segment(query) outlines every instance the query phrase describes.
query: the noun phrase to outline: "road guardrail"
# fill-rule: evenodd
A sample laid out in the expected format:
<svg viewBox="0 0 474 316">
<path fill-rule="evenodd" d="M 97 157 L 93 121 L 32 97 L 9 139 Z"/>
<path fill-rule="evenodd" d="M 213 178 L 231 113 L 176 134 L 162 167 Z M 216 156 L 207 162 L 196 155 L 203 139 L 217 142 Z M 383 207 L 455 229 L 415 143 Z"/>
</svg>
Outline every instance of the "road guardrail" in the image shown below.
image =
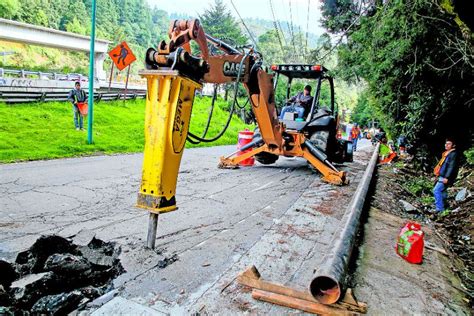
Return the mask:
<svg viewBox="0 0 474 316">
<path fill-rule="evenodd" d="M 39 92 L 17 91 L 0 91 L 0 102 L 3 102 L 11 104 L 18 103 L 40 102 L 63 101 L 67 101 L 67 98 L 69 91 Z M 123 100 L 127 100 L 145 98 L 146 94 L 145 92 L 139 92 L 129 91 L 126 95 L 122 92 L 99 92 L 94 92 L 94 100 L 98 102 L 103 101 Z"/>
</svg>

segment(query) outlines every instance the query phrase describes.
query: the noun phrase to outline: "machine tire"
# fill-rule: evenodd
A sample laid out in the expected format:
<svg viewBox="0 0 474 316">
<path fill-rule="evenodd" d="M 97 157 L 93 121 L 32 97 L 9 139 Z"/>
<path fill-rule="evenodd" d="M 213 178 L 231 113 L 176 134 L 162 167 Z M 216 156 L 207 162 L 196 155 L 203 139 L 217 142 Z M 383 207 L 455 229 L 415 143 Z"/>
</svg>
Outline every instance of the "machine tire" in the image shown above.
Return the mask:
<svg viewBox="0 0 474 316">
<path fill-rule="evenodd" d="M 279 156 L 277 155 L 265 152 L 261 152 L 261 153 L 255 155 L 254 157 L 259 163 L 264 164 L 266 165 L 275 163 L 278 160 Z M 254 139 L 261 136 L 259 129 L 260 128 L 256 128 L 254 131 L 253 139 Z"/>
<path fill-rule="evenodd" d="M 329 131 L 323 131 L 317 131 L 313 133 L 310 137 L 310 140 L 315 146 L 326 154 L 327 154 L 327 148 L 329 135 Z"/>
<path fill-rule="evenodd" d="M 353 148 L 352 141 L 350 144 L 349 142 L 345 144 L 344 153 L 344 157 L 343 161 L 348 162 L 353 162 Z"/>
</svg>

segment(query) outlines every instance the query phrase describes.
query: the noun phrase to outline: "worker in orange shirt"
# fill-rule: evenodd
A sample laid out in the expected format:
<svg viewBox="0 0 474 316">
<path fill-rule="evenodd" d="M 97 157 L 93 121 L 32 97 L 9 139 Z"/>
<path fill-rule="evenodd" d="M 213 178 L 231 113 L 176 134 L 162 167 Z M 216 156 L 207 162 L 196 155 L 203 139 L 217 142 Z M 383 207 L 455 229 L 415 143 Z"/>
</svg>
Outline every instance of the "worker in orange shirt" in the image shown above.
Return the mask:
<svg viewBox="0 0 474 316">
<path fill-rule="evenodd" d="M 353 145 L 353 151 L 356 151 L 357 149 L 357 143 L 360 136 L 360 128 L 359 128 L 357 123 L 354 123 L 354 124 L 351 130 L 351 138 Z"/>
</svg>

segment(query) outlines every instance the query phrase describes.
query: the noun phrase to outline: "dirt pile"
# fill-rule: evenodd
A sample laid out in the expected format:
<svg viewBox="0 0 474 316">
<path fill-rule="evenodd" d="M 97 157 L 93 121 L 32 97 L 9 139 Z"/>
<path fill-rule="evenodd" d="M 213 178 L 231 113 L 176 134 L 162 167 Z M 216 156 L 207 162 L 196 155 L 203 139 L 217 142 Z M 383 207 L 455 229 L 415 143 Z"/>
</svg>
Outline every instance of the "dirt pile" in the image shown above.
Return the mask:
<svg viewBox="0 0 474 316">
<path fill-rule="evenodd" d="M 0 314 L 38 314 L 59 315 L 66 314 L 85 305 L 92 300 L 104 294 L 112 289 L 111 281 L 124 270 L 119 260 L 120 248 L 113 243 L 108 243 L 94 238 L 85 246 L 75 245 L 70 240 L 54 235 L 40 237 L 28 250 L 18 254 L 13 264 L 0 259 L 0 271 L 2 271 L 0 279 Z"/>
<path fill-rule="evenodd" d="M 452 268 L 460 277 L 462 281 L 462 290 L 469 298 L 472 307 L 474 294 L 474 249 L 472 240 L 474 232 L 474 200 L 472 195 L 474 191 L 473 176 L 473 167 L 467 167 L 461 168 L 456 184 L 448 189 L 449 214 L 442 216 L 431 213 L 434 209 L 434 200 L 432 192 L 434 181 L 430 174 L 426 174 L 415 167 L 411 161 L 401 161 L 391 165 L 385 165 L 378 168 L 375 193 L 372 200 L 372 207 L 389 212 L 402 217 L 412 219 L 431 226 L 435 232 L 444 242 L 452 263 Z M 455 196 L 459 196 L 456 202 Z"/>
</svg>

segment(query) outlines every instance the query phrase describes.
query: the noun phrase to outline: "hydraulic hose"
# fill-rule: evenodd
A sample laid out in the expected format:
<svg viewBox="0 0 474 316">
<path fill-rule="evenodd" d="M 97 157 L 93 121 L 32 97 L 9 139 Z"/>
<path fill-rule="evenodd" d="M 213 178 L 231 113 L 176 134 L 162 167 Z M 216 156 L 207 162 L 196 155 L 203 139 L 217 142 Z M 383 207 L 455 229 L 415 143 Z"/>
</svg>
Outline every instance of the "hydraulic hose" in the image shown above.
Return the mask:
<svg viewBox="0 0 474 316">
<path fill-rule="evenodd" d="M 203 138 L 207 135 L 208 129 L 209 129 L 213 114 L 214 106 L 215 106 L 215 102 L 217 98 L 217 84 L 215 84 L 214 87 L 213 96 L 211 104 L 211 108 L 209 113 L 207 121 L 206 126 L 201 136 Z"/>
<path fill-rule="evenodd" d="M 216 136 L 209 139 L 204 138 L 196 135 L 190 132 L 188 132 L 188 136 L 187 138 L 192 144 L 196 144 L 200 142 L 213 142 L 219 139 L 226 131 L 230 124 L 235 108 L 237 96 L 237 91 L 238 85 L 235 85 L 234 94 L 233 100 L 230 112 L 228 118 L 224 127 Z M 249 50 L 244 56 L 241 61 L 239 66 L 239 70 L 237 75 L 236 82 L 237 83 L 239 82 L 241 77 L 242 71 L 242 67 L 245 60 L 248 56 L 250 52 Z"/>
</svg>

